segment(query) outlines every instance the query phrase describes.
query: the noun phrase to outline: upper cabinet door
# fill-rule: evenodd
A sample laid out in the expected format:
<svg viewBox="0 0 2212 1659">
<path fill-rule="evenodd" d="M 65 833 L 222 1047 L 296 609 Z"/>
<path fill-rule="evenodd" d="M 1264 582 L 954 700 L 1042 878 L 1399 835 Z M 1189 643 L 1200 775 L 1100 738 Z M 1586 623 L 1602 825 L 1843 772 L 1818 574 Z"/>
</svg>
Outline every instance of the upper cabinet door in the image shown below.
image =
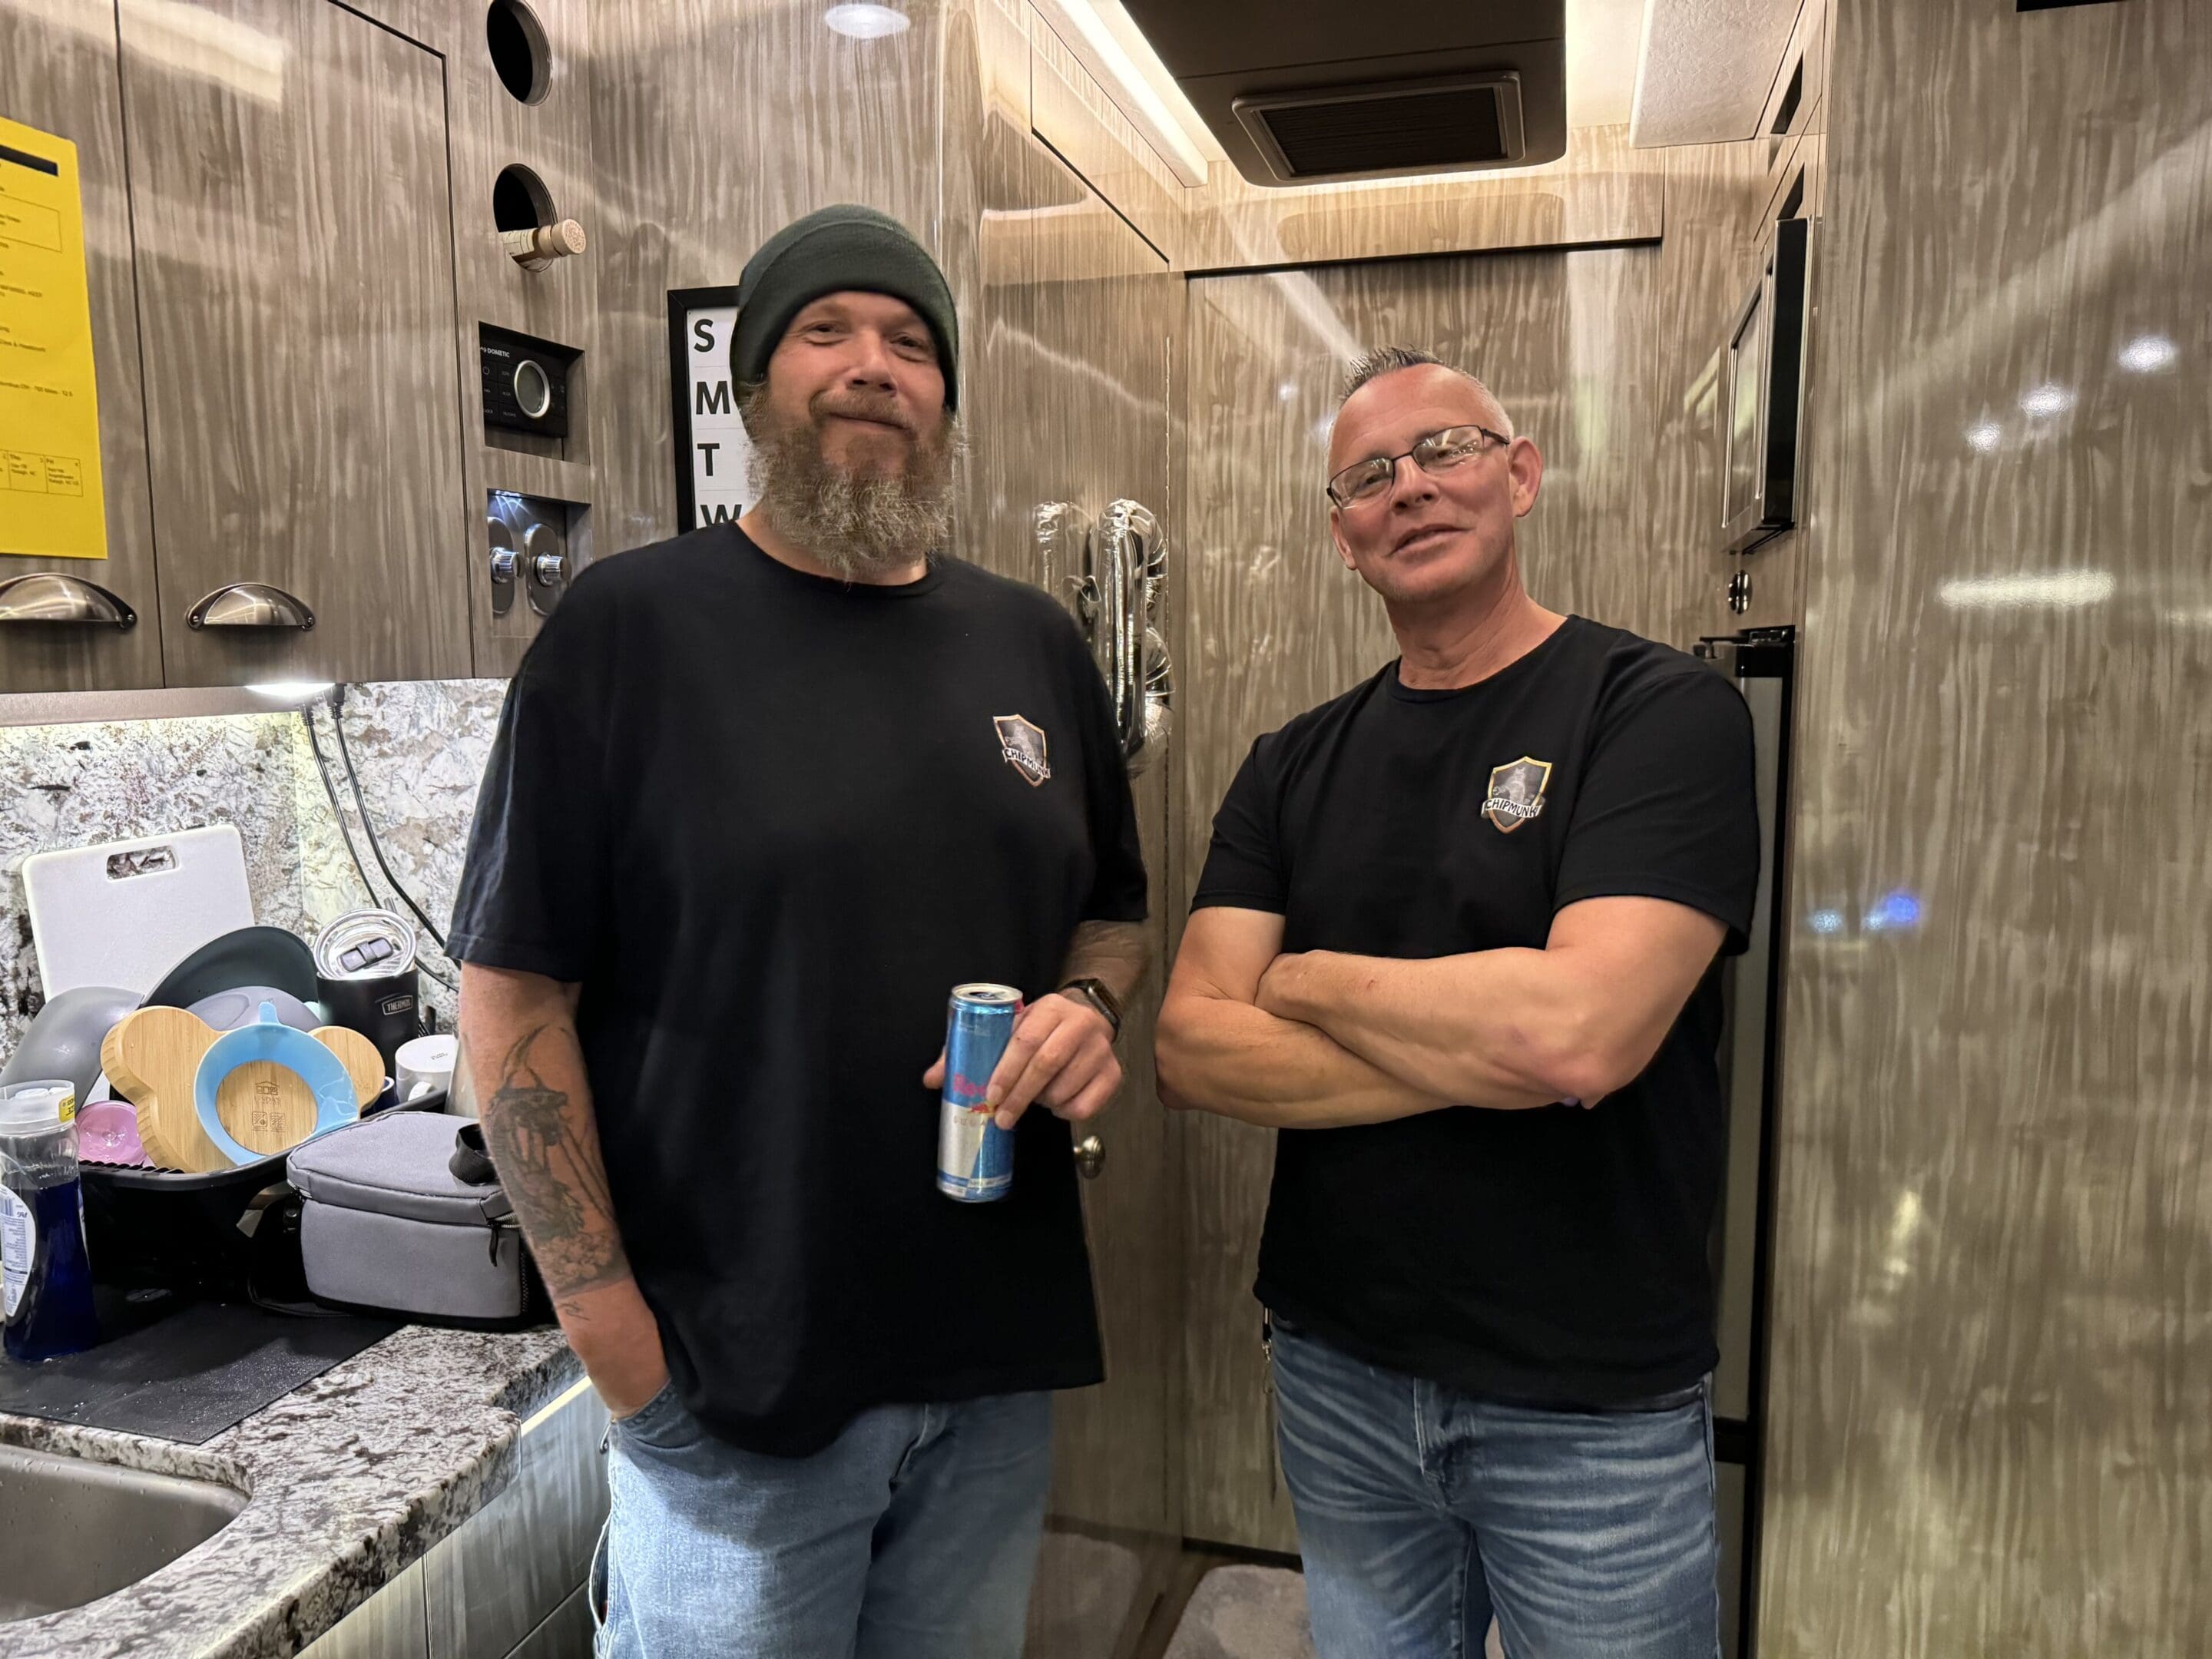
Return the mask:
<svg viewBox="0 0 2212 1659">
<path fill-rule="evenodd" d="M 434 54 L 327 0 L 121 0 L 119 22 L 166 677 L 169 685 L 453 677 L 469 672 L 465 538 L 443 66 Z"/>
<path fill-rule="evenodd" d="M 114 13 L 109 0 L 0 0 L 0 116 L 70 142 L 76 150 L 100 428 L 100 472 L 105 493 L 106 559 L 22 556 L 7 506 L 14 472 L 0 483 L 0 584 L 16 583 L 1 593 L 0 692 L 141 689 L 161 684 L 162 667 L 147 471 Z M 0 365 L 0 374 L 27 373 L 21 361 Z M 0 277 L 16 263 L 0 247 Z M 128 629 L 94 618 L 135 617 Z M 0 295 L 0 320 L 6 318 L 8 301 Z"/>
</svg>

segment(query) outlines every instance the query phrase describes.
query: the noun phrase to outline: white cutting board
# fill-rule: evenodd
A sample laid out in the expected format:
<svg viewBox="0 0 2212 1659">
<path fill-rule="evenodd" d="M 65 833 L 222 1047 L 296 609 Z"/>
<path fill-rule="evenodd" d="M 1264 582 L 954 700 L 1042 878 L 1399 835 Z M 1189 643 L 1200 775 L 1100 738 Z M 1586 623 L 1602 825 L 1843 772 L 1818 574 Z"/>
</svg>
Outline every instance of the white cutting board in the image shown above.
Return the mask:
<svg viewBox="0 0 2212 1659">
<path fill-rule="evenodd" d="M 241 841 L 236 828 L 224 824 L 141 839 L 33 854 L 22 862 L 22 877 L 43 987 L 47 997 L 83 985 L 118 987 L 147 994 L 184 956 L 226 933 L 255 925 Z"/>
</svg>

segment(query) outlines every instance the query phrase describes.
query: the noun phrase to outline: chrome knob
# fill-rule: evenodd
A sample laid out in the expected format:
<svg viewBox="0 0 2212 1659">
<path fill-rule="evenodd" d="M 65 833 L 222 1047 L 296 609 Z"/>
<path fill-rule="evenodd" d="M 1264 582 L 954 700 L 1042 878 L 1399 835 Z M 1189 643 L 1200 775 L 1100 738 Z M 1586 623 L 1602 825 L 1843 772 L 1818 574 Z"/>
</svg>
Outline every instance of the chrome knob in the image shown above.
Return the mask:
<svg viewBox="0 0 2212 1659">
<path fill-rule="evenodd" d="M 539 554 L 532 556 L 530 562 L 532 581 L 542 586 L 555 586 L 562 580 L 565 573 L 565 557 L 556 554 Z"/>
<path fill-rule="evenodd" d="M 1100 1137 L 1092 1133 L 1074 1146 L 1073 1152 L 1079 1173 L 1086 1180 L 1096 1179 L 1101 1172 L 1105 1160 L 1105 1147 Z"/>
</svg>

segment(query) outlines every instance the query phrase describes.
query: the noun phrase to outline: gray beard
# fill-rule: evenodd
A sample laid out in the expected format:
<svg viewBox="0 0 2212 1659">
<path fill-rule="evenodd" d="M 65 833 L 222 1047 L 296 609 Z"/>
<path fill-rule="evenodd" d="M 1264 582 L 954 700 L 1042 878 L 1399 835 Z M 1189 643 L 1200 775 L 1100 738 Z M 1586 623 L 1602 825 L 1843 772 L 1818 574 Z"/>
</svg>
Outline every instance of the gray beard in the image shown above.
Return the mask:
<svg viewBox="0 0 2212 1659">
<path fill-rule="evenodd" d="M 746 394 L 741 412 L 753 444 L 752 475 L 759 491 L 756 506 L 785 538 L 848 583 L 888 576 L 940 550 L 949 537 L 954 507 L 954 469 L 964 448 L 964 434 L 956 415 L 948 413 L 935 440 L 916 444 L 902 469 L 893 474 L 854 477 L 825 460 L 818 428 L 811 420 L 787 423 L 768 406 L 764 385 Z"/>
</svg>

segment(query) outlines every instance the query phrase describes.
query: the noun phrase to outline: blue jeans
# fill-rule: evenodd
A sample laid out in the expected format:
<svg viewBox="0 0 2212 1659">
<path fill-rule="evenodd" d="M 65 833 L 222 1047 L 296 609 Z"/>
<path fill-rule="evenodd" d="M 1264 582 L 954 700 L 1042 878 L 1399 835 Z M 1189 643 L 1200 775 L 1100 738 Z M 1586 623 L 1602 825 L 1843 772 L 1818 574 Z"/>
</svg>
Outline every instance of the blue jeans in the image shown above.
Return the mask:
<svg viewBox="0 0 2212 1659">
<path fill-rule="evenodd" d="M 1316 1338 L 1277 1326 L 1273 1348 L 1282 1468 L 1295 1508 L 1316 1649 L 1324 1659 L 1479 1659 L 1494 1613 L 1507 1659 L 1718 1659 L 1717 1529 L 1709 1404 L 1704 1385 L 1643 1409 L 1583 1412 L 1502 1405 L 1361 1362 Z"/>
<path fill-rule="evenodd" d="M 595 1650 L 599 1659 L 1019 1659 L 1051 1465 L 1051 1396 L 1038 1392 L 945 1404 L 882 1407 L 862 1413 L 822 1452 L 795 1460 L 748 1453 L 708 1436 L 671 1388 L 610 1431 L 611 1516 L 593 1571 L 592 1605 L 605 1609 Z"/>
</svg>

